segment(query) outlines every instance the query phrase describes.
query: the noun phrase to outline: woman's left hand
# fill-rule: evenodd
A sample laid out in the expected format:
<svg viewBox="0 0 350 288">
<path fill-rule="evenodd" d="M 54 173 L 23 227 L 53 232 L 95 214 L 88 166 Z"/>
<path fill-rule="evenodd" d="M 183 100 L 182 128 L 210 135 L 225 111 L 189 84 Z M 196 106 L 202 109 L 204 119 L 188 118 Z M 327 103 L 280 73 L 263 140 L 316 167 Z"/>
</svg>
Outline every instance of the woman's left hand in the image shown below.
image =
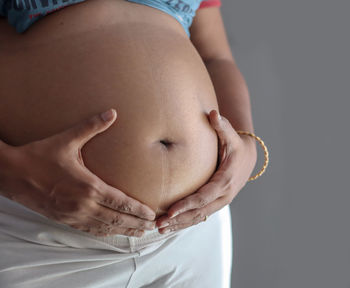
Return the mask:
<svg viewBox="0 0 350 288">
<path fill-rule="evenodd" d="M 239 136 L 226 118 L 222 116 L 220 121 L 219 116 L 216 110 L 212 110 L 209 114 L 210 123 L 217 133 L 219 138 L 219 159 L 220 163 L 218 168 L 209 181 L 192 194 L 182 199 L 175 203 L 168 209 L 168 213 L 158 218 L 156 224 L 159 229 L 159 233 L 165 233 L 186 228 L 204 221 L 206 215 L 208 217 L 228 204 L 230 204 L 237 194 L 246 184 L 255 166 L 257 159 L 257 153 L 255 139 L 246 135 Z"/>
</svg>

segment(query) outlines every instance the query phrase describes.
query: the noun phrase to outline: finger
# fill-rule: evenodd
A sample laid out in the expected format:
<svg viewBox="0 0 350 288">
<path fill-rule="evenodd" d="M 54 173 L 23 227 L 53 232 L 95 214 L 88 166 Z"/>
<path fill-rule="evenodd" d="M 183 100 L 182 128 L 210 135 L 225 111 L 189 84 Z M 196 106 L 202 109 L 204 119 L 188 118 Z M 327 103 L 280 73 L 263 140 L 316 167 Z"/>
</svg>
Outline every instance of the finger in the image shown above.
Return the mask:
<svg viewBox="0 0 350 288">
<path fill-rule="evenodd" d="M 98 134 L 106 130 L 115 121 L 117 113 L 115 109 L 110 109 L 102 113 L 94 116 L 84 120 L 76 125 L 70 128 L 59 134 L 60 139 L 65 145 L 70 144 L 76 146 L 80 148 L 93 137 Z"/>
<path fill-rule="evenodd" d="M 156 224 L 157 228 L 162 228 L 169 225 L 169 219 L 170 219 L 167 215 L 164 215 L 160 216 L 160 217 L 156 219 Z"/>
<path fill-rule="evenodd" d="M 154 220 L 156 215 L 154 211 L 151 208 L 137 200 L 128 196 L 121 191 L 107 184 L 103 184 L 103 189 L 104 193 L 100 193 L 96 201 L 99 205 L 105 206 L 116 211 L 132 215 L 148 220 Z"/>
<path fill-rule="evenodd" d="M 211 110 L 209 114 L 210 123 L 215 130 L 216 130 L 218 135 L 220 139 L 221 140 L 225 142 L 232 141 L 231 137 L 239 139 L 239 135 L 238 134 L 232 126 L 230 122 L 225 117 L 221 115 L 215 110 Z"/>
<path fill-rule="evenodd" d="M 91 218 L 90 218 L 88 222 L 83 224 L 75 224 L 69 225 L 73 228 L 77 229 L 81 231 L 86 232 L 95 236 L 105 236 L 118 234 L 122 235 L 139 237 L 143 236 L 144 232 L 143 230 L 133 229 L 135 228 L 114 227 L 111 225 L 109 225 L 98 220 Z"/>
<path fill-rule="evenodd" d="M 222 187 L 220 180 L 212 181 L 212 180 L 203 186 L 196 192 L 177 202 L 168 209 L 168 216 L 171 218 L 182 213 L 186 211 L 203 207 L 214 201 L 223 195 L 226 187 Z"/>
<path fill-rule="evenodd" d="M 96 205 L 95 212 L 93 215 L 89 215 L 87 216 L 94 219 L 113 226 L 118 227 L 131 228 L 135 228 L 139 230 L 151 230 L 155 229 L 155 221 L 151 221 L 145 220 L 139 218 L 128 214 L 120 213 L 107 207 L 104 207 L 100 205 Z"/>
<path fill-rule="evenodd" d="M 164 234 L 162 233 L 167 233 L 171 231 L 174 231 L 187 228 L 188 227 L 199 224 L 200 222 L 204 222 L 205 216 L 209 216 L 221 209 L 228 204 L 226 199 L 224 197 L 220 197 L 215 201 L 204 207 L 197 209 L 191 210 L 181 214 L 174 218 L 167 221 L 168 225 L 158 229 L 159 233 Z"/>
</svg>

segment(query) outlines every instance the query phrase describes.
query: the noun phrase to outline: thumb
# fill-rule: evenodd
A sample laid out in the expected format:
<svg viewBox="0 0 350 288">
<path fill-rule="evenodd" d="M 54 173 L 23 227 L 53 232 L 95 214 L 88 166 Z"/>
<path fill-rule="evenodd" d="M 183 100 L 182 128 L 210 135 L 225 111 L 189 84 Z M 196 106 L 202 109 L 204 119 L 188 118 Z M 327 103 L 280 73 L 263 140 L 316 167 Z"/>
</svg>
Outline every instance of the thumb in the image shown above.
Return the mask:
<svg viewBox="0 0 350 288">
<path fill-rule="evenodd" d="M 112 108 L 104 112 L 94 116 L 88 119 L 84 120 L 78 124 L 64 131 L 61 135 L 64 139 L 64 143 L 68 143 L 76 145 L 81 147 L 92 138 L 99 133 L 104 131 L 112 125 L 116 118 L 117 113 L 115 109 Z"/>
<path fill-rule="evenodd" d="M 224 119 L 225 119 L 224 117 L 220 116 L 219 112 L 216 110 L 211 110 L 209 114 L 210 123 L 211 125 L 216 131 L 220 139 L 223 138 L 225 138 L 225 124 L 227 124 Z"/>
<path fill-rule="evenodd" d="M 217 134 L 218 134 L 220 141 L 222 144 L 231 143 L 231 144 L 236 142 L 234 141 L 240 137 L 231 124 L 225 117 L 221 116 L 220 115 L 217 110 L 211 110 L 209 114 L 210 122 L 211 126 L 215 129 Z"/>
</svg>

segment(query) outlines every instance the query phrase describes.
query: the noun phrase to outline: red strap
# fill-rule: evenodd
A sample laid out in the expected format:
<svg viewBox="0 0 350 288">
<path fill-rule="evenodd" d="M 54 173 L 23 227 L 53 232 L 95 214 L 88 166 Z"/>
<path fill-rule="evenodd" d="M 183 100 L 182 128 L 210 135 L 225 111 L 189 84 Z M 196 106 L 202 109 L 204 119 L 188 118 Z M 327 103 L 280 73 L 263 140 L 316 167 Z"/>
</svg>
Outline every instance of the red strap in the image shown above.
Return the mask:
<svg viewBox="0 0 350 288">
<path fill-rule="evenodd" d="M 221 0 L 205 0 L 203 1 L 202 1 L 198 9 L 199 9 L 207 7 L 211 7 L 216 6 L 220 7 L 222 3 L 221 4 Z"/>
</svg>

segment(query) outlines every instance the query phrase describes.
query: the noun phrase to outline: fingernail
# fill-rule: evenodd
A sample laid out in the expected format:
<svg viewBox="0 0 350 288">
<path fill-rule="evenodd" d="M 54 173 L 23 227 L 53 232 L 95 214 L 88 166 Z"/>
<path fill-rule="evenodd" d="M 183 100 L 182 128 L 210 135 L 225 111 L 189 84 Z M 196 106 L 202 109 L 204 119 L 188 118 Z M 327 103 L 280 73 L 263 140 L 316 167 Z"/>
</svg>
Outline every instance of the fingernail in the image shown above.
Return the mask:
<svg viewBox="0 0 350 288">
<path fill-rule="evenodd" d="M 166 222 L 164 223 L 159 227 L 157 228 L 163 228 L 169 226 L 169 224 L 170 223 Z"/>
<path fill-rule="evenodd" d="M 218 112 L 218 119 L 221 120 L 222 118 L 220 114 Z"/>
<path fill-rule="evenodd" d="M 172 216 L 168 217 L 171 219 L 177 216 L 178 214 L 179 216 L 179 211 L 175 212 Z"/>
<path fill-rule="evenodd" d="M 101 114 L 101 118 L 106 122 L 107 122 L 113 119 L 114 114 L 114 110 L 113 112 L 114 109 L 110 109 L 106 111 Z"/>
<path fill-rule="evenodd" d="M 172 230 L 170 228 L 166 228 L 163 232 L 164 234 L 167 233 L 168 233 Z"/>
</svg>

